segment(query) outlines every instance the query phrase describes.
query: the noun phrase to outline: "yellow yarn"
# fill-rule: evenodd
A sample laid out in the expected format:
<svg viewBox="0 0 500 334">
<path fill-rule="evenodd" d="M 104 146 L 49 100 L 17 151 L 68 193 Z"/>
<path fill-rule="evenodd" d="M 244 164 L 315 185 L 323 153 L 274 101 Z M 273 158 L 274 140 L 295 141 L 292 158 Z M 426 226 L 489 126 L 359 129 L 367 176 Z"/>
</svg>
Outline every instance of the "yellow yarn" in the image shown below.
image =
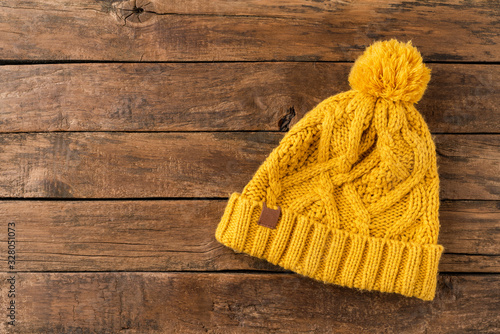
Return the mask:
<svg viewBox="0 0 500 334">
<path fill-rule="evenodd" d="M 423 95 L 427 85 L 430 80 L 430 69 L 425 66 L 418 50 L 412 46 L 411 40 L 405 45 L 393 39 L 392 40 L 383 42 L 377 42 L 367 48 L 364 54 L 356 60 L 349 76 L 349 81 L 351 88 L 361 91 L 364 91 L 376 97 L 382 97 L 393 100 L 401 100 L 415 103 L 419 101 Z"/>
<path fill-rule="evenodd" d="M 430 79 L 430 71 L 423 63 L 419 52 L 409 42 L 405 44 L 394 40 L 373 43 L 356 61 L 349 76 L 351 90 L 330 97 L 320 103 L 293 126 L 258 169 L 241 193 L 232 193 L 216 232 L 216 240 L 238 252 L 243 252 L 322 282 L 360 289 L 396 293 L 425 300 L 434 300 L 440 258 L 444 248 L 437 243 L 439 228 L 439 181 L 434 143 L 426 123 L 414 105 L 422 96 Z M 276 228 L 271 228 L 257 224 L 264 203 L 270 208 L 282 208 Z"/>
</svg>

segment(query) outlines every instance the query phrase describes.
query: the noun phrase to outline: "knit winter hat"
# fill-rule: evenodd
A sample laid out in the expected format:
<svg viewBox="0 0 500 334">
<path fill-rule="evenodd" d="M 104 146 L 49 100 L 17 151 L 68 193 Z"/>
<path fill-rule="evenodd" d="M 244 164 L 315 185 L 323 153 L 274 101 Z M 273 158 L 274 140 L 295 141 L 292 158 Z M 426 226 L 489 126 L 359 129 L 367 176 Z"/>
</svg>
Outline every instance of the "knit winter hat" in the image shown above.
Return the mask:
<svg viewBox="0 0 500 334">
<path fill-rule="evenodd" d="M 349 76 L 350 90 L 328 98 L 311 110 L 290 129 L 262 164 L 242 191 L 231 195 L 215 235 L 218 241 L 239 253 L 243 252 L 322 282 L 360 289 L 396 293 L 425 300 L 434 300 L 439 262 L 444 248 L 437 243 L 440 225 L 438 220 L 439 200 L 439 179 L 437 169 L 435 146 L 426 122 L 414 106 L 421 98 L 430 79 L 430 70 L 423 64 L 421 55 L 410 41 L 406 44 L 393 40 L 374 42 L 354 63 Z"/>
</svg>

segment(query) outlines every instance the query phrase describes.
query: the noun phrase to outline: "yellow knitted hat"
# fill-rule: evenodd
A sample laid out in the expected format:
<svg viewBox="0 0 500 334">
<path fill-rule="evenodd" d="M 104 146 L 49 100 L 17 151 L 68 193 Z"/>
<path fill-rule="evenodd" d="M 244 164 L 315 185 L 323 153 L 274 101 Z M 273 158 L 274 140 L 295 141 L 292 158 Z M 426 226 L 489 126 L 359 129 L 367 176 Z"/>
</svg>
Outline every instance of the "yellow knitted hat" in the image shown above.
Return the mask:
<svg viewBox="0 0 500 334">
<path fill-rule="evenodd" d="M 430 79 L 430 70 L 423 64 L 421 55 L 411 42 L 405 44 L 393 39 L 373 43 L 354 63 L 349 76 L 350 90 L 328 98 L 320 103 L 294 125 L 262 164 L 242 191 L 231 195 L 215 235 L 218 241 L 239 253 L 243 252 L 318 281 L 354 288 L 396 293 L 425 300 L 434 300 L 439 262 L 444 248 L 437 243 L 440 225 L 438 220 L 439 200 L 439 179 L 437 169 L 435 146 L 427 125 L 414 105 L 420 100 Z"/>
</svg>

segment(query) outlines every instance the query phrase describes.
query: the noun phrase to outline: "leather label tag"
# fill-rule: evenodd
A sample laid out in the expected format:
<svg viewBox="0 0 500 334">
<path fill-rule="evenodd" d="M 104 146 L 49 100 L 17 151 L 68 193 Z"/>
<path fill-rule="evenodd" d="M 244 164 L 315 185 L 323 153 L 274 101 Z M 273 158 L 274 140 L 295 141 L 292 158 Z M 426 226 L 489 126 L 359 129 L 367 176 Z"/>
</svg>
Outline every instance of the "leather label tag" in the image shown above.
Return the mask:
<svg viewBox="0 0 500 334">
<path fill-rule="evenodd" d="M 276 209 L 268 208 L 265 202 L 263 202 L 263 206 L 261 214 L 259 218 L 258 225 L 264 226 L 273 229 L 275 229 L 277 225 L 281 213 L 281 209 L 278 205 L 278 209 Z"/>
</svg>

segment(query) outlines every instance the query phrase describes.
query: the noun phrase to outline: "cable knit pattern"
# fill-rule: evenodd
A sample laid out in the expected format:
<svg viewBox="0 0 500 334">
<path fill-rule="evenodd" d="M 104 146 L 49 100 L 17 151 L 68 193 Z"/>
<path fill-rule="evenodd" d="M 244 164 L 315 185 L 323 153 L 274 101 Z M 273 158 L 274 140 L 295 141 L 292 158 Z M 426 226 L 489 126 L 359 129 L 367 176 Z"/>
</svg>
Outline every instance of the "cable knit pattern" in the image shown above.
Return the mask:
<svg viewBox="0 0 500 334">
<path fill-rule="evenodd" d="M 232 194 L 216 231 L 216 240 L 238 252 L 243 252 L 322 282 L 360 289 L 396 293 L 425 300 L 434 300 L 439 262 L 444 248 L 438 244 L 439 222 L 439 180 L 437 168 L 435 145 L 425 121 L 414 105 L 423 95 L 430 77 L 430 70 L 423 64 L 420 52 L 409 43 L 403 43 L 393 40 L 373 43 L 356 61 L 349 76 L 351 90 L 327 98 L 310 111 L 290 129 L 255 173 L 242 192 Z M 275 229 L 257 224 L 264 202 L 269 208 L 282 210 Z"/>
</svg>

